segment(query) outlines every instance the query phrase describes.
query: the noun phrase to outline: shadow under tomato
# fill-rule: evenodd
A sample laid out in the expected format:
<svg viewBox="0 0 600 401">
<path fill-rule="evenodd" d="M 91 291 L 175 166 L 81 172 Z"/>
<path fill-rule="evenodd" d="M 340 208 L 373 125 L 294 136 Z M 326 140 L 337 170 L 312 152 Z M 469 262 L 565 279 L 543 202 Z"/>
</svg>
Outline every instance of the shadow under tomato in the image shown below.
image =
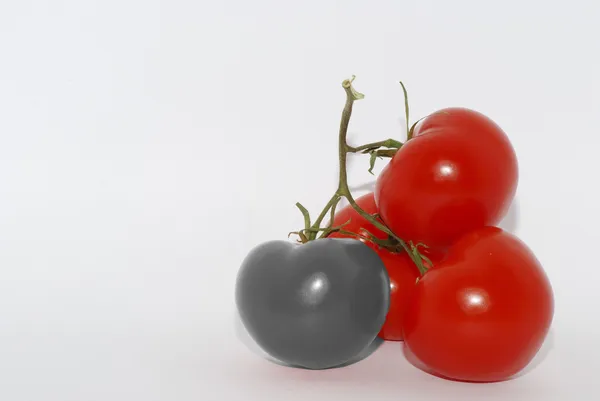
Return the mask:
<svg viewBox="0 0 600 401">
<path fill-rule="evenodd" d="M 341 368 L 352 365 L 367 358 L 375 352 L 381 345 L 385 341 L 378 337 L 372 342 L 362 351 L 357 355 L 348 361 L 340 365 L 324 369 L 310 369 L 302 366 L 292 365 L 276 359 L 272 357 L 267 353 L 252 339 L 242 322 L 238 311 L 236 310 L 234 314 L 234 329 L 236 337 L 246 348 L 256 355 L 273 363 L 281 366 L 307 370 L 325 370 Z"/>
<path fill-rule="evenodd" d="M 528 365 L 521 371 L 508 379 L 492 381 L 478 381 L 460 380 L 444 376 L 437 373 L 428 368 L 425 364 L 418 359 L 406 345 L 403 345 L 403 352 L 408 362 L 418 369 L 433 376 L 446 380 L 456 382 L 480 384 L 505 382 L 517 379 L 529 373 L 539 366 L 547 357 L 554 347 L 554 333 L 553 329 L 550 329 L 545 341 L 536 355 Z"/>
</svg>

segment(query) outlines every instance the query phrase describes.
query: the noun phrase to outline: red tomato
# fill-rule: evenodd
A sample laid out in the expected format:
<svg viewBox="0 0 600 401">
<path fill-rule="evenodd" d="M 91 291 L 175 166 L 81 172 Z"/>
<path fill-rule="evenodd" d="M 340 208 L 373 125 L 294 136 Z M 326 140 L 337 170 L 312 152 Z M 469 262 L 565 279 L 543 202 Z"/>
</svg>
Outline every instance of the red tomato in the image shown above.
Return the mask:
<svg viewBox="0 0 600 401">
<path fill-rule="evenodd" d="M 405 342 L 409 352 L 430 372 L 443 377 L 456 380 L 480 382 L 500 381 L 510 378 L 528 365 L 540 348 L 547 334 L 553 318 L 554 304 L 552 288 L 539 262 L 526 245 L 514 236 L 496 227 L 484 227 L 466 235 L 450 248 L 446 258 L 423 276 L 417 284 L 407 308 L 403 326 Z"/>
<path fill-rule="evenodd" d="M 393 253 L 377 247 L 370 242 L 364 241 L 377 252 L 387 269 L 390 280 L 390 307 L 384 324 L 378 336 L 385 340 L 396 341 L 402 340 L 402 324 L 407 303 L 412 293 L 416 280 L 419 276 L 418 270 L 407 253 Z M 367 231 L 379 238 L 384 239 L 388 236 L 379 230 L 356 212 L 349 204 L 335 214 L 333 225 L 338 226 L 350 220 L 349 224 L 342 228 L 347 231 L 364 235 L 368 235 Z M 377 213 L 373 192 L 356 199 L 357 204 L 369 214 Z M 434 263 L 441 258 L 441 253 L 430 252 L 426 254 Z M 339 238 L 352 236 L 337 233 L 333 233 L 328 237 Z"/>
<path fill-rule="evenodd" d="M 463 234 L 487 225 L 496 225 L 507 212 L 516 191 L 518 180 L 518 167 L 515 153 L 506 135 L 495 123 L 485 116 L 472 110 L 457 108 L 450 108 L 436 112 L 422 120 L 415 128 L 413 137 L 396 154 L 377 179 L 375 197 L 381 218 L 393 232 L 403 239 L 424 243 L 432 247 L 447 247 Z"/>
</svg>

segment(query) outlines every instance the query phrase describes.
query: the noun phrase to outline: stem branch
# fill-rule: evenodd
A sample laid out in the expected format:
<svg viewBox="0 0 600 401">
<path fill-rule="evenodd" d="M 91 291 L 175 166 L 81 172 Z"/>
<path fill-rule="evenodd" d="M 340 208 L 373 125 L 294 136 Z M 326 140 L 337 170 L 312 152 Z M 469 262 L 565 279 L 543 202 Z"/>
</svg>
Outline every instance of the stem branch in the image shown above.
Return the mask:
<svg viewBox="0 0 600 401">
<path fill-rule="evenodd" d="M 404 100 L 405 112 L 405 118 L 406 128 L 407 140 L 410 139 L 410 130 L 409 113 L 409 109 L 408 96 L 406 88 L 403 82 L 399 81 L 403 91 Z"/>
<path fill-rule="evenodd" d="M 304 223 L 305 229 L 307 229 L 311 227 L 310 216 L 308 211 L 303 205 L 298 202 L 297 201 L 296 206 L 301 212 L 304 218 Z"/>
<path fill-rule="evenodd" d="M 331 198 L 313 224 L 310 228 L 317 231 L 320 227 L 320 225 L 330 209 L 336 206 L 340 199 L 340 195 L 336 192 Z M 317 233 L 313 231 L 309 233 L 309 239 L 316 239 Z"/>
<path fill-rule="evenodd" d="M 371 143 L 363 145 L 356 147 L 348 146 L 347 148 L 348 152 L 356 153 L 365 150 L 374 150 L 383 147 L 395 149 L 399 149 L 403 144 L 403 143 L 390 138 L 385 140 Z"/>
<path fill-rule="evenodd" d="M 407 252 L 422 274 L 426 271 L 419 253 L 415 252 L 415 248 L 410 246 L 403 240 L 397 236 L 387 227 L 361 208 L 356 202 L 352 195 L 347 182 L 347 154 L 351 149 L 347 143 L 347 133 L 354 102 L 365 97 L 361 94 L 357 94 L 352 85 L 353 80 L 345 80 L 342 84 L 347 96 L 345 106 L 343 110 L 340 124 L 339 137 L 339 168 L 340 172 L 338 189 L 335 195 L 344 196 L 359 215 L 372 224 L 377 228 L 397 241 L 402 248 Z"/>
<path fill-rule="evenodd" d="M 332 227 L 336 207 L 341 198 L 345 197 L 358 214 L 377 228 L 389 236 L 389 240 L 381 240 L 371 235 L 370 242 L 394 252 L 406 251 L 422 274 L 426 272 L 423 262 L 425 260 L 418 250 L 420 244 L 414 245 L 403 240 L 393 233 L 387 226 L 365 211 L 357 204 L 350 191 L 347 176 L 347 153 L 371 153 L 372 157 L 392 157 L 404 143 L 391 139 L 371 143 L 356 147 L 349 146 L 347 142 L 347 135 L 350 119 L 355 101 L 365 97 L 352 87 L 353 78 L 343 81 L 342 86 L 346 93 L 346 101 L 342 113 L 339 131 L 338 151 L 339 161 L 339 179 L 337 189 L 311 227 L 310 218 L 307 210 L 298 203 L 297 206 L 305 217 L 305 229 L 298 232 L 304 242 L 316 239 L 319 232 L 323 232 L 321 239 L 334 231 L 347 232 L 340 229 L 343 227 Z M 322 229 L 320 225 L 329 211 L 332 215 L 328 227 Z M 403 84 L 402 85 L 405 95 L 405 110 L 407 122 L 409 117 L 406 90 Z M 389 149 L 378 149 L 382 147 Z"/>
</svg>

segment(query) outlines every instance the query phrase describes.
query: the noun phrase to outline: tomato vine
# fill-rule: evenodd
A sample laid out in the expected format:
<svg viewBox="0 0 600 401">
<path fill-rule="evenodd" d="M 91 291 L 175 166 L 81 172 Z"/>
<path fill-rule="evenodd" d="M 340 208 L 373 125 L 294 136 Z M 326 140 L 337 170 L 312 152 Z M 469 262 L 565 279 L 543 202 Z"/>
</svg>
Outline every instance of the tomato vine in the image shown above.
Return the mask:
<svg viewBox="0 0 600 401">
<path fill-rule="evenodd" d="M 423 244 L 415 244 L 406 241 L 397 236 L 384 224 L 374 216 L 364 211 L 356 202 L 348 186 L 347 173 L 347 153 L 362 153 L 371 155 L 369 172 L 372 172 L 376 157 L 392 157 L 402 147 L 403 143 L 392 138 L 355 147 L 348 145 L 347 140 L 347 132 L 355 101 L 363 99 L 364 95 L 356 91 L 352 84 L 355 76 L 342 82 L 342 86 L 346 94 L 346 101 L 342 114 L 339 131 L 338 153 L 339 165 L 339 176 L 338 187 L 317 218 L 312 225 L 309 211 L 299 203 L 295 204 L 304 216 L 304 229 L 290 233 L 298 235 L 302 243 L 326 237 L 333 232 L 338 232 L 362 238 L 371 242 L 381 248 L 385 248 L 393 252 L 407 252 L 410 257 L 422 275 L 427 270 L 423 262 L 431 263 L 428 258 L 419 252 L 419 247 L 427 247 Z M 337 205 L 341 198 L 345 198 L 356 211 L 360 215 L 384 233 L 388 235 L 388 239 L 380 239 L 371 234 L 367 238 L 343 230 L 344 225 L 332 227 L 333 218 Z M 404 83 L 400 82 L 404 93 L 407 130 L 410 139 L 410 134 L 414 126 L 409 129 L 409 111 L 407 93 Z M 327 226 L 322 229 L 321 224 L 329 212 L 331 217 Z"/>
</svg>

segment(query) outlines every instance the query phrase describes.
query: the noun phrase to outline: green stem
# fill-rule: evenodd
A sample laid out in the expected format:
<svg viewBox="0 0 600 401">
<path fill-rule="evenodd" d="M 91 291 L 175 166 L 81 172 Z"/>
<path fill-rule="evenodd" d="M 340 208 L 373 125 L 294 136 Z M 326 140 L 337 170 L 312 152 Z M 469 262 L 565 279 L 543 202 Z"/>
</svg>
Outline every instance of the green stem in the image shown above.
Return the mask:
<svg viewBox="0 0 600 401">
<path fill-rule="evenodd" d="M 393 139 L 389 139 L 356 147 L 349 146 L 347 142 L 347 133 L 354 102 L 365 97 L 361 93 L 357 92 L 352 85 L 354 78 L 345 81 L 341 84 L 346 93 L 346 102 L 342 114 L 339 131 L 338 151 L 339 161 L 339 180 L 337 189 L 313 224 L 309 228 L 310 220 L 308 212 L 302 205 L 297 204 L 305 218 L 305 229 L 295 232 L 300 236 L 303 243 L 316 239 L 319 232 L 323 232 L 322 239 L 334 231 L 347 232 L 340 229 L 344 226 L 332 227 L 336 207 L 341 197 L 345 197 L 358 214 L 377 228 L 388 235 L 391 239 L 383 240 L 371 236 L 370 241 L 391 251 L 406 251 L 422 274 L 426 273 L 426 269 L 423 264 L 423 257 L 418 250 L 418 245 L 408 244 L 392 232 L 387 226 L 365 211 L 358 205 L 352 195 L 348 185 L 347 168 L 347 153 L 354 153 L 362 151 L 370 153 L 375 156 L 392 157 L 403 144 Z M 328 212 L 331 212 L 331 218 L 328 227 L 322 229 L 320 225 Z M 408 122 L 408 104 L 405 96 L 406 108 L 406 116 Z M 406 89 L 402 86 L 406 95 Z M 384 147 L 390 149 L 378 149 Z"/>
<path fill-rule="evenodd" d="M 351 84 L 353 80 L 345 80 L 342 84 L 347 96 L 345 106 L 343 110 L 340 124 L 339 137 L 339 185 L 335 195 L 344 196 L 359 215 L 369 222 L 374 226 L 396 240 L 409 255 L 421 273 L 423 275 L 427 269 L 423 266 L 423 262 L 419 254 L 415 255 L 413 249 L 403 240 L 396 235 L 387 227 L 361 208 L 356 202 L 352 195 L 347 182 L 347 154 L 349 150 L 347 143 L 347 133 L 354 102 L 364 96 L 355 91 Z"/>
<path fill-rule="evenodd" d="M 297 201 L 296 206 L 301 212 L 304 218 L 304 223 L 305 229 L 307 229 L 311 227 L 310 216 L 308 211 L 303 205 L 298 202 Z"/>
<path fill-rule="evenodd" d="M 315 221 L 311 228 L 318 230 L 323 220 L 331 208 L 338 203 L 340 199 L 340 195 L 336 192 L 331 198 Z M 317 233 L 313 231 L 309 233 L 309 240 L 317 239 L 316 238 Z"/>
<path fill-rule="evenodd" d="M 406 130 L 407 134 L 407 140 L 410 139 L 410 130 L 409 113 L 409 109 L 408 96 L 406 88 L 402 81 L 400 81 L 400 84 L 402 88 L 403 92 L 405 109 Z"/>
<path fill-rule="evenodd" d="M 356 147 L 348 146 L 347 149 L 348 152 L 356 153 L 364 150 L 373 149 L 373 150 L 382 147 L 398 149 L 403 145 L 403 143 L 390 138 L 389 139 L 382 141 L 375 142 L 363 145 Z"/>
</svg>

